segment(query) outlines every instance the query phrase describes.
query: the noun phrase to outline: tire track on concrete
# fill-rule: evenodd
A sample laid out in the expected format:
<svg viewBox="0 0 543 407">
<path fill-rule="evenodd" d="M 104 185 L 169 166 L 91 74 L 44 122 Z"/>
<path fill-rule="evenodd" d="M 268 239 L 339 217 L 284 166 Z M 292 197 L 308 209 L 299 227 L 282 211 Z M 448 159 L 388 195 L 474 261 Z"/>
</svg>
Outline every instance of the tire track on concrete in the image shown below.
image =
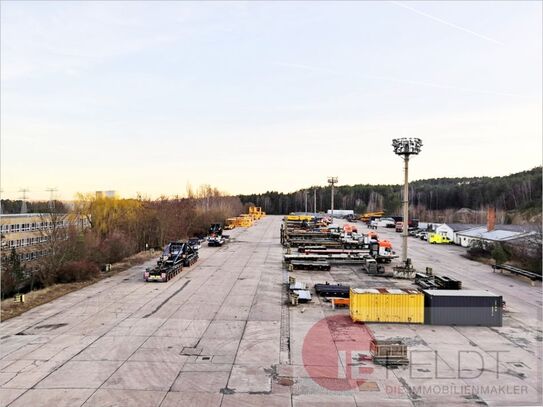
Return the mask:
<svg viewBox="0 0 543 407">
<path fill-rule="evenodd" d="M 133 312 L 129 314 L 124 318 L 119 321 L 108 330 L 91 342 L 70 358 L 63 362 L 38 381 L 33 385 L 28 388 L 16 398 L 9 403 L 6 407 L 7 407 L 17 400 L 25 394 L 31 389 L 35 389 L 37 385 L 64 366 L 64 365 L 89 348 L 95 343 L 102 338 L 108 334 L 111 330 L 115 328 L 124 321 L 132 316 L 137 313 L 160 295 L 161 295 L 166 291 L 173 288 L 175 283 L 182 280 L 178 280 L 168 287 L 163 291 L 158 292 L 154 297 L 150 299 L 139 307 Z M 124 365 L 125 362 L 142 346 L 140 346 L 102 383 L 81 405 L 85 404 L 92 395 L 94 395 L 98 389 L 102 387 L 102 386 L 111 376 L 117 372 L 120 367 Z M 208 258 L 204 259 L 200 264 L 205 263 L 205 261 L 220 252 L 215 250 Z M 140 289 L 144 289 L 145 285 L 136 288 L 129 293 L 132 293 Z M 188 274 L 196 269 L 196 267 L 188 271 L 187 275 Z M 93 317 L 92 316 L 84 320 L 82 323 Z M 94 316 L 99 314 L 102 311 L 98 311 Z M 107 289 L 98 292 L 101 293 L 107 290 Z M 48 342 L 41 345 L 45 346 Z M 89 300 L 86 297 L 84 301 Z M 156 330 L 150 335 L 152 336 Z M 140 268 L 137 266 L 133 268 Z M 88 335 L 81 335 L 84 336 L 90 336 Z M 78 326 L 82 324 L 78 324 Z"/>
<path fill-rule="evenodd" d="M 89 396 L 81 405 L 82 406 L 114 375 L 118 372 L 121 367 L 137 352 L 138 352 L 145 343 L 171 318 L 168 317 L 164 318 L 164 322 L 157 327 L 147 338 L 144 342 L 131 353 L 94 391 Z M 214 250 L 212 254 L 198 263 L 185 274 L 185 279 L 191 273 L 197 270 L 199 265 L 200 267 L 211 258 L 225 252 L 225 245 L 218 250 Z M 194 294 L 192 294 L 173 311 L 170 315 L 171 316 L 190 300 Z M 213 277 L 213 273 L 207 278 L 195 289 L 196 291 L 208 282 Z M 223 266 L 225 262 L 233 256 L 234 252 L 233 251 L 230 255 L 226 257 L 219 268 Z M 144 306 L 149 303 L 146 303 L 132 314 L 133 315 L 139 311 Z M 150 301 L 154 300 L 156 297 L 155 295 Z M 164 399 L 165 398 L 169 391 L 165 393 Z M 176 378 L 171 384 L 175 383 Z M 123 389 L 127 391 L 131 389 Z M 184 365 L 181 367 L 180 372 Z M 160 403 L 161 405 L 164 398 Z M 133 390 L 139 390 L 138 388 Z"/>
<path fill-rule="evenodd" d="M 158 311 L 170 300 L 180 292 L 189 284 L 191 280 L 187 280 L 183 285 L 168 297 L 161 303 L 151 312 L 142 317 L 143 318 L 147 318 L 152 315 L 156 313 Z"/>
</svg>

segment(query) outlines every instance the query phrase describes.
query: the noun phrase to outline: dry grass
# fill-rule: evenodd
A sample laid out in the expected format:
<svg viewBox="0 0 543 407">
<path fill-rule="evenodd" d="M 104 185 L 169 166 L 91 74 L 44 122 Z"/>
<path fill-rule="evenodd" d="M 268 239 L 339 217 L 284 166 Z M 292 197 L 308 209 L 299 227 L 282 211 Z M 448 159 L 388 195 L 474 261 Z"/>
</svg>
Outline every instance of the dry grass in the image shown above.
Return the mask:
<svg viewBox="0 0 543 407">
<path fill-rule="evenodd" d="M 112 265 L 111 271 L 106 273 L 100 273 L 99 277 L 88 281 L 62 284 L 57 284 L 25 294 L 25 303 L 15 302 L 12 298 L 1 301 L 0 320 L 4 321 L 17 316 L 35 307 L 49 302 L 69 293 L 93 284 L 99 281 L 156 257 L 159 255 L 159 252 L 150 250 L 152 251 L 141 252 Z"/>
</svg>

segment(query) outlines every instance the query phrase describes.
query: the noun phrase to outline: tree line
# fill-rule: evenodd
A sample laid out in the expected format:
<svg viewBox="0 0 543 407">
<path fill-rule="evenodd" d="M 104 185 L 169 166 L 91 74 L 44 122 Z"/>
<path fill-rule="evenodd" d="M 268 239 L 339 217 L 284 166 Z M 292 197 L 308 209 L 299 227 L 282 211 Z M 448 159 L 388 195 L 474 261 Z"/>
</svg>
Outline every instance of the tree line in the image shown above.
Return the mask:
<svg viewBox="0 0 543 407">
<path fill-rule="evenodd" d="M 52 227 L 43 232 L 49 237 L 42 246 L 48 254 L 36 260 L 38 267 L 36 271 L 28 273 L 16 250 L 3 251 L 2 266 L 2 298 L 19 290 L 27 290 L 59 283 L 72 282 L 91 279 L 97 276 L 104 264 L 117 262 L 136 253 L 153 248 L 160 250 L 168 242 L 195 236 L 206 236 L 210 223 L 223 222 L 226 218 L 236 216 L 243 212 L 243 205 L 238 197 L 226 195 L 215 188 L 206 185 L 194 190 L 189 187 L 185 197 L 163 197 L 153 200 L 141 197 L 126 199 L 97 197 L 93 194 L 79 194 L 71 209 L 64 206 L 47 205 L 40 208 L 43 220 L 54 226 L 65 220 L 69 227 Z M 88 225 L 82 228 L 82 224 Z"/>
<path fill-rule="evenodd" d="M 475 210 L 492 206 L 501 211 L 522 210 L 532 209 L 540 212 L 542 201 L 542 167 L 537 167 L 530 170 L 499 177 L 480 177 L 442 178 L 414 181 L 410 183 L 410 202 L 411 210 L 417 212 L 467 208 Z M 358 213 L 369 211 L 384 210 L 388 215 L 401 214 L 402 185 L 380 185 L 361 184 L 335 187 L 335 209 L 351 209 Z M 331 192 L 330 187 L 309 187 L 292 193 L 283 193 L 272 191 L 261 194 L 240 195 L 241 203 L 252 203 L 263 208 L 268 214 L 283 214 L 305 210 L 307 192 L 307 209 L 314 212 L 314 194 L 316 194 L 316 211 L 325 211 L 330 208 Z"/>
</svg>

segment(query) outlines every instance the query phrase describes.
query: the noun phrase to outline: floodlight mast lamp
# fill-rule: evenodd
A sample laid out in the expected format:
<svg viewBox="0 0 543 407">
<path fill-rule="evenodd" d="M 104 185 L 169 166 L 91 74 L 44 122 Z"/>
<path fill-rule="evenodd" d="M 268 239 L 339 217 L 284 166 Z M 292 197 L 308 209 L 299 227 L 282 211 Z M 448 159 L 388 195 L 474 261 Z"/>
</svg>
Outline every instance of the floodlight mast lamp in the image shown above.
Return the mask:
<svg viewBox="0 0 543 407">
<path fill-rule="evenodd" d="M 328 183 L 330 184 L 331 188 L 331 214 L 332 222 L 333 224 L 334 214 L 334 186 L 337 182 L 338 184 L 338 177 L 336 176 L 334 177 L 328 177 Z"/>
<path fill-rule="evenodd" d="M 405 264 L 407 260 L 407 242 L 409 222 L 408 217 L 409 200 L 408 177 L 408 167 L 410 155 L 416 155 L 420 153 L 422 145 L 422 141 L 418 138 L 402 138 L 398 139 L 393 139 L 392 144 L 395 154 L 403 157 L 404 161 L 404 185 L 402 205 L 403 205 L 403 217 L 402 240 L 402 260 Z"/>
</svg>

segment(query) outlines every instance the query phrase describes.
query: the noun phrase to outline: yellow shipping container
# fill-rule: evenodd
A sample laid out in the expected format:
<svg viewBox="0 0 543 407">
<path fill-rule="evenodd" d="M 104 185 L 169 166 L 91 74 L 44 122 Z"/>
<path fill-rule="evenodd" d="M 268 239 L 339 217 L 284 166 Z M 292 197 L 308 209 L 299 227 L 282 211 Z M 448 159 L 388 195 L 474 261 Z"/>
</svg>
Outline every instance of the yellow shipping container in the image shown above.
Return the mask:
<svg viewBox="0 0 543 407">
<path fill-rule="evenodd" d="M 357 289 L 350 289 L 350 314 L 353 321 L 372 322 L 413 323 L 424 323 L 424 294 L 416 290 L 410 289 L 393 289 L 379 288 Z"/>
</svg>

